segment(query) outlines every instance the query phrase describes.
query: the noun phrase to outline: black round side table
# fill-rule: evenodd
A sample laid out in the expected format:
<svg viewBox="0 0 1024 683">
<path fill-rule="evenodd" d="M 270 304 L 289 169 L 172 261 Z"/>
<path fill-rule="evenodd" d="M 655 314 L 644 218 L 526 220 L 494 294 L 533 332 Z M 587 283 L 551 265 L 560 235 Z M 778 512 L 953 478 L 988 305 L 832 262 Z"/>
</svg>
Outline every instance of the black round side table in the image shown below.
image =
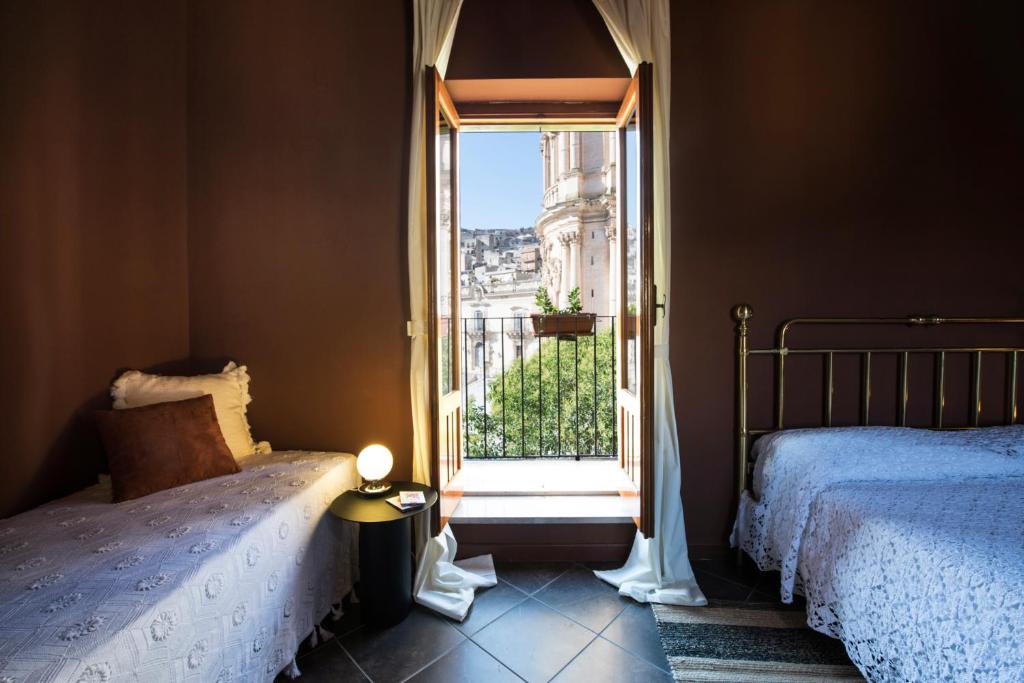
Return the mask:
<svg viewBox="0 0 1024 683">
<path fill-rule="evenodd" d="M 411 482 L 392 482 L 392 489 L 384 496 L 376 498 L 367 497 L 353 490 L 338 496 L 330 506 L 330 510 L 336 517 L 359 524 L 359 556 L 360 578 L 358 594 L 361 602 L 364 622 L 378 626 L 390 626 L 402 621 L 409 613 L 413 603 L 412 586 L 411 518 L 430 509 L 438 501 L 437 491 L 427 486 Z M 388 503 L 385 498 L 397 496 L 400 491 L 422 491 L 426 500 L 423 506 L 403 512 Z"/>
</svg>

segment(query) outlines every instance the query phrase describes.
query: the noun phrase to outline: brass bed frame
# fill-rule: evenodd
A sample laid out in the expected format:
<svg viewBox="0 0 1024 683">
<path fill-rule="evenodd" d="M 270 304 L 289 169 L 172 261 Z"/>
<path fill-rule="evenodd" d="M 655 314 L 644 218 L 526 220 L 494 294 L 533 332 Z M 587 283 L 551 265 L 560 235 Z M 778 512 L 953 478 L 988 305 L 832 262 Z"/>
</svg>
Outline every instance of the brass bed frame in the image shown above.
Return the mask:
<svg viewBox="0 0 1024 683">
<path fill-rule="evenodd" d="M 948 347 L 796 348 L 787 346 L 786 334 L 796 326 L 871 326 L 878 325 L 920 327 L 973 325 L 986 326 L 1024 326 L 1024 317 L 941 317 L 930 315 L 895 317 L 803 317 L 788 319 L 777 328 L 774 348 L 751 349 L 749 343 L 749 324 L 754 312 L 749 305 L 739 304 L 732 308 L 736 341 L 735 449 L 737 461 L 737 496 L 741 497 L 748 487 L 753 465 L 750 448 L 757 437 L 784 429 L 785 385 L 786 358 L 790 355 L 820 356 L 824 363 L 822 427 L 833 427 L 834 361 L 838 355 L 858 355 L 861 360 L 860 403 L 860 425 L 868 425 L 872 395 L 871 364 L 873 355 L 888 354 L 898 357 L 897 383 L 897 426 L 907 426 L 907 408 L 910 396 L 909 363 L 911 355 L 928 355 L 934 359 L 935 369 L 933 392 L 934 400 L 931 422 L 926 429 L 970 429 L 979 427 L 982 409 L 982 354 L 1000 354 L 1007 358 L 1005 424 L 1016 424 L 1019 416 L 1018 395 L 1019 360 L 1024 348 L 992 346 L 972 347 L 955 346 Z M 755 429 L 748 428 L 748 359 L 752 356 L 774 356 L 774 423 L 771 428 Z M 946 357 L 952 354 L 970 354 L 970 424 L 959 426 L 944 425 Z"/>
</svg>

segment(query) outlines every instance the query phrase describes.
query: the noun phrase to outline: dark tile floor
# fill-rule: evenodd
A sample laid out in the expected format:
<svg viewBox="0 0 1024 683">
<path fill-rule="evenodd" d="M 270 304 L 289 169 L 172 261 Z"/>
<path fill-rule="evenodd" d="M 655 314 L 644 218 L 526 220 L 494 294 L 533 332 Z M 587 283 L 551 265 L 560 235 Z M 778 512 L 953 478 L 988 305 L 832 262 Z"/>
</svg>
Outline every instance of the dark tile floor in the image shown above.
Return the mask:
<svg viewBox="0 0 1024 683">
<path fill-rule="evenodd" d="M 741 565 L 737 565 L 734 554 L 728 553 L 707 557 L 691 558 L 691 565 L 703 592 L 711 599 L 754 602 L 779 602 L 780 576 L 778 572 L 762 572 L 746 557 Z"/>
<path fill-rule="evenodd" d="M 619 596 L 615 589 L 594 577 L 592 567 L 574 564 L 499 565 L 497 586 L 478 592 L 469 616 L 459 624 L 417 606 L 403 623 L 385 630 L 360 625 L 359 604 L 347 606 L 343 619 L 325 624 L 336 636 L 312 650 L 303 650 L 297 662 L 305 683 L 361 681 L 470 682 L 499 683 L 513 681 L 659 682 L 672 680 L 650 607 Z M 737 568 L 731 557 L 693 559 L 693 566 L 702 589 L 710 599 L 774 602 L 778 575 L 760 573 L 748 567 Z"/>
</svg>

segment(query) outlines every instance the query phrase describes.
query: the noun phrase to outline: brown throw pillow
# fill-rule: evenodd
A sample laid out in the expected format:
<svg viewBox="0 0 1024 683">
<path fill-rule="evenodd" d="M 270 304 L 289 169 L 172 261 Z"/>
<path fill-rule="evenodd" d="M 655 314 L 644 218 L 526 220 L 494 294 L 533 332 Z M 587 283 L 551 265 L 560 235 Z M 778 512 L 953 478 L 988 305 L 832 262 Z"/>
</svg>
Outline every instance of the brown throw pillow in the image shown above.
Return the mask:
<svg viewBox="0 0 1024 683">
<path fill-rule="evenodd" d="M 119 410 L 97 411 L 95 415 L 101 439 L 107 454 L 113 492 L 113 502 L 121 502 L 182 485 L 241 471 L 226 443 L 217 420 L 212 396 L 205 395 L 195 398 Z"/>
</svg>

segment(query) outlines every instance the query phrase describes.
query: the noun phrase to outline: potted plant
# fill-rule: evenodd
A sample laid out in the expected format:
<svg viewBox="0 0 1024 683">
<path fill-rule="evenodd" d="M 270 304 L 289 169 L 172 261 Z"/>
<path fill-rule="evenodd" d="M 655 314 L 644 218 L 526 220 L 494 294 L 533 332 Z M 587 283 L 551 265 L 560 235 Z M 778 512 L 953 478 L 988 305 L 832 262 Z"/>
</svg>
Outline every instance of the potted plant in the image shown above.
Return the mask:
<svg viewBox="0 0 1024 683">
<path fill-rule="evenodd" d="M 582 313 L 582 305 L 579 288 L 574 288 L 569 295 L 569 305 L 565 308 L 560 310 L 553 304 L 545 287 L 540 287 L 537 292 L 535 303 L 542 313 L 530 315 L 536 337 L 557 337 L 561 339 L 574 339 L 578 336 L 593 336 L 596 324 L 596 314 Z"/>
</svg>

